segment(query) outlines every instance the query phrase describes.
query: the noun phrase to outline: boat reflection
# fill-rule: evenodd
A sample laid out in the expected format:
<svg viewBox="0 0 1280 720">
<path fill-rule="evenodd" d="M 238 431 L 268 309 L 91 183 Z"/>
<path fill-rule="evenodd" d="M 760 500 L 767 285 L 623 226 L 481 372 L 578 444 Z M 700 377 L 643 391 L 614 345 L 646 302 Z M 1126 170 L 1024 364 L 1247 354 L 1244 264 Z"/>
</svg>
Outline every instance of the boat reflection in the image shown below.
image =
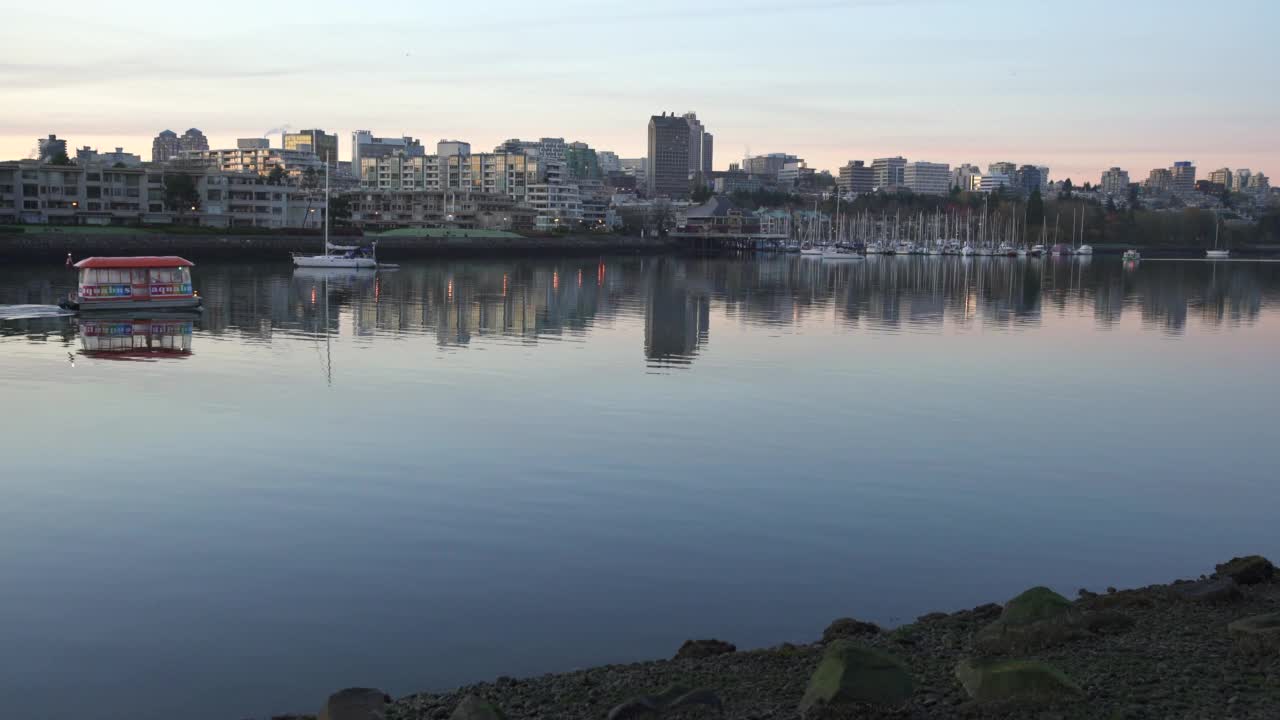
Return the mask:
<svg viewBox="0 0 1280 720">
<path fill-rule="evenodd" d="M 117 360 L 152 361 L 167 359 L 183 359 L 192 355 L 192 340 L 194 328 L 194 318 L 166 315 L 138 318 L 129 316 L 82 318 L 78 322 L 78 329 L 81 342 L 81 354 L 90 358 Z"/>
</svg>

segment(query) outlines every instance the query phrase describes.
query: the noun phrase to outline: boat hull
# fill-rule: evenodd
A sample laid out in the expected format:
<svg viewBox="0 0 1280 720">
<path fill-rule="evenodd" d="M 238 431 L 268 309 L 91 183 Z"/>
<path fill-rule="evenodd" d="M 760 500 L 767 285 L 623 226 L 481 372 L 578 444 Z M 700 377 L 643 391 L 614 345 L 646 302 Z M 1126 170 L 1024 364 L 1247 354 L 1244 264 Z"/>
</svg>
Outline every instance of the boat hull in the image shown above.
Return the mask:
<svg viewBox="0 0 1280 720">
<path fill-rule="evenodd" d="M 1229 258 L 1229 250 L 1208 250 L 1206 253 L 1206 257 L 1210 259 L 1225 259 Z"/>
<path fill-rule="evenodd" d="M 102 300 L 98 299 L 86 301 L 84 299 L 66 300 L 59 304 L 62 308 L 83 313 L 130 311 L 157 311 L 161 312 L 200 311 L 202 304 L 202 299 L 198 297 L 149 300 L 131 300 L 127 299 L 111 300 Z"/>
<path fill-rule="evenodd" d="M 377 269 L 377 261 L 370 258 L 351 258 L 336 256 L 295 256 L 293 260 L 296 267 L 331 269 Z"/>
</svg>

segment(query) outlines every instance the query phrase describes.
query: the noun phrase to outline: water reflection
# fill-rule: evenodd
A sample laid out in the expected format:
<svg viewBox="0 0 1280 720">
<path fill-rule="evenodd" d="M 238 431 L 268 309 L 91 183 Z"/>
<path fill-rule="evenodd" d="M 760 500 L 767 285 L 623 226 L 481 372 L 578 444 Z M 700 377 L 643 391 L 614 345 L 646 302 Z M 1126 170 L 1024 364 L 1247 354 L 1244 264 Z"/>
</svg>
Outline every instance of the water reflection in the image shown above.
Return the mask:
<svg viewBox="0 0 1280 720">
<path fill-rule="evenodd" d="M 488 338 L 526 343 L 585 339 L 597 324 L 631 320 L 643 324 L 643 355 L 652 367 L 685 367 L 708 347 L 714 307 L 730 320 L 750 325 L 793 326 L 832 322 L 848 330 L 884 333 L 960 331 L 976 327 L 1010 331 L 1042 325 L 1048 317 L 1091 316 L 1098 329 L 1111 329 L 1135 313 L 1143 328 L 1180 335 L 1191 321 L 1208 327 L 1254 322 L 1280 291 L 1280 263 L 1145 262 L 1125 264 L 1112 260 L 898 257 L 872 257 L 862 262 L 833 264 L 800 257 L 784 256 L 747 259 L 684 259 L 665 257 L 578 258 L 555 260 L 483 260 L 411 263 L 392 273 L 311 274 L 283 264 L 202 264 L 196 282 L 207 304 L 194 329 L 213 335 L 235 334 L 241 341 L 269 343 L 278 335 L 306 337 L 347 334 L 364 343 L 383 335 L 429 334 L 441 348 L 463 348 Z M 73 278 L 58 269 L 0 270 L 0 305 L 49 304 L 68 290 Z M 25 336 L 36 342 L 73 339 L 75 325 L 62 318 L 0 319 L 0 334 Z"/>
<path fill-rule="evenodd" d="M 92 358 L 130 360 L 156 360 L 170 358 L 186 358 L 192 351 L 193 319 L 161 315 L 153 317 L 83 318 L 78 321 L 78 328 L 83 354 Z"/>
</svg>

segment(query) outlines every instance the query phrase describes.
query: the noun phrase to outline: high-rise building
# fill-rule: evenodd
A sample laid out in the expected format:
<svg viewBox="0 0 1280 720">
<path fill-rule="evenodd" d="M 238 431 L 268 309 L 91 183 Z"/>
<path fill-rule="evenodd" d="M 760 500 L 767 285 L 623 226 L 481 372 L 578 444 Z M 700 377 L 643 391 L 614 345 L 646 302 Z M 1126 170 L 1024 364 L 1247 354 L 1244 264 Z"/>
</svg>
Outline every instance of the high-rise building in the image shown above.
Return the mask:
<svg viewBox="0 0 1280 720">
<path fill-rule="evenodd" d="M 701 173 L 706 174 L 712 171 L 713 136 L 706 131 L 694 112 L 688 112 L 683 116 L 689 125 L 689 173 L 694 174 Z"/>
<path fill-rule="evenodd" d="M 1248 188 L 1251 177 L 1251 171 L 1246 168 L 1239 168 L 1234 171 L 1232 181 L 1230 186 L 1233 191 L 1242 191 Z"/>
<path fill-rule="evenodd" d="M 1040 173 L 1041 179 L 1041 188 L 1042 192 L 1046 191 L 1050 184 L 1050 168 L 1047 166 L 1040 165 L 1036 166 Z"/>
<path fill-rule="evenodd" d="M 68 159 L 66 140 L 57 138 L 55 134 L 51 134 L 44 138 L 38 139 L 38 157 L 41 162 L 48 162 L 56 158 L 61 158 Z"/>
<path fill-rule="evenodd" d="M 1002 174 L 1012 178 L 1017 171 L 1017 167 L 1016 163 L 1008 162 L 995 162 L 988 165 L 988 173 L 993 175 Z"/>
<path fill-rule="evenodd" d="M 1227 189 L 1232 189 L 1232 179 L 1233 181 L 1232 171 L 1228 168 L 1221 168 L 1211 172 L 1208 179 L 1212 184 L 1219 185 Z"/>
<path fill-rule="evenodd" d="M 898 157 L 874 159 L 872 165 L 876 190 L 899 187 L 905 184 L 905 169 L 908 162 L 902 157 Z"/>
<path fill-rule="evenodd" d="M 152 155 L 152 162 L 157 163 L 164 163 L 180 155 L 181 149 L 178 135 L 170 130 L 166 129 L 158 134 L 153 140 Z"/>
<path fill-rule="evenodd" d="M 874 189 L 874 173 L 871 167 L 866 166 L 862 160 L 850 161 L 838 171 L 837 186 L 842 194 L 862 194 L 871 193 Z"/>
<path fill-rule="evenodd" d="M 963 191 L 975 191 L 979 189 L 982 172 L 976 165 L 966 163 L 956 168 L 951 174 L 951 187 L 958 188 Z"/>
<path fill-rule="evenodd" d="M 1255 174 L 1250 175 L 1245 189 L 1246 191 L 1264 193 L 1270 190 L 1269 178 L 1264 173 L 1260 172 Z"/>
<path fill-rule="evenodd" d="M 1191 161 L 1177 161 L 1170 169 L 1172 177 L 1172 191 L 1176 193 L 1189 193 L 1194 191 L 1195 187 L 1196 168 Z"/>
<path fill-rule="evenodd" d="M 689 193 L 689 141 L 690 127 L 687 119 L 671 114 L 665 114 L 651 117 L 648 128 L 648 192 L 650 197 L 686 198 Z"/>
<path fill-rule="evenodd" d="M 1023 195 L 1030 196 L 1033 192 L 1041 190 L 1043 184 L 1039 167 L 1032 165 L 1023 165 L 1017 169 L 1013 179 L 1013 184 Z"/>
<path fill-rule="evenodd" d="M 990 171 L 979 178 L 977 190 L 986 193 L 990 193 L 1010 186 L 1012 182 L 1012 178 L 1004 173 Z"/>
<path fill-rule="evenodd" d="M 762 176 L 775 181 L 778 174 L 787 163 L 798 162 L 802 160 L 798 157 L 783 153 L 770 153 L 770 154 L 745 158 L 741 169 L 750 175 Z"/>
<path fill-rule="evenodd" d="M 811 185 L 816 171 L 801 160 L 785 163 L 778 173 L 777 182 L 781 185 L 793 187 L 807 187 Z"/>
<path fill-rule="evenodd" d="M 336 134 L 328 134 L 319 128 L 292 132 L 285 131 L 282 135 L 282 141 L 281 145 L 284 150 L 303 151 L 308 150 L 313 153 L 323 162 L 327 162 L 332 169 L 336 169 L 339 161 L 339 142 Z"/>
<path fill-rule="evenodd" d="M 1102 173 L 1100 184 L 1101 191 L 1106 195 L 1119 196 L 1127 194 L 1129 190 L 1130 181 L 1128 172 L 1118 167 L 1112 167 Z"/>
<path fill-rule="evenodd" d="M 1171 192 L 1173 188 L 1173 174 L 1168 168 L 1157 168 L 1150 171 L 1149 176 L 1145 184 L 1145 188 L 1148 193 L 1155 194 L 1165 194 Z"/>
<path fill-rule="evenodd" d="M 941 195 L 947 194 L 950 189 L 950 168 L 948 164 L 917 161 L 910 163 L 905 166 L 903 178 L 904 184 L 913 192 L 918 194 Z"/>
<path fill-rule="evenodd" d="M 178 138 L 179 152 L 190 152 L 205 151 L 210 149 L 208 141 L 204 134 L 198 128 L 189 128 L 182 136 Z"/>
<path fill-rule="evenodd" d="M 618 155 L 611 151 L 597 150 L 597 160 L 602 174 L 606 175 L 611 172 L 618 172 L 622 171 L 621 161 Z"/>
</svg>

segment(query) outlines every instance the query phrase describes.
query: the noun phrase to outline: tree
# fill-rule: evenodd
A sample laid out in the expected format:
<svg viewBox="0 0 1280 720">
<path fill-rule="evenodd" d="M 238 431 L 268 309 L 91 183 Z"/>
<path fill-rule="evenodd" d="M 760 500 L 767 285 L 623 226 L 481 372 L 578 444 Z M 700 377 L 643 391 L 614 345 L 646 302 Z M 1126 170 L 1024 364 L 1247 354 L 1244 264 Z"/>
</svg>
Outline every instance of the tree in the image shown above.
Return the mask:
<svg viewBox="0 0 1280 720">
<path fill-rule="evenodd" d="M 670 202 L 662 199 L 658 199 L 653 201 L 650 205 L 649 212 L 649 226 L 655 229 L 660 237 L 665 237 L 669 229 L 674 222 L 675 216 L 674 210 Z"/>
<path fill-rule="evenodd" d="M 1027 218 L 1026 222 L 1028 226 L 1038 226 L 1043 224 L 1044 220 L 1044 205 L 1042 196 L 1039 188 L 1035 188 L 1029 197 L 1026 212 Z"/>
<path fill-rule="evenodd" d="M 268 175 L 267 180 L 268 184 L 275 185 L 283 184 L 286 177 L 284 169 L 278 165 L 273 167 Z"/>
<path fill-rule="evenodd" d="M 59 149 L 48 159 L 48 164 L 60 166 L 69 166 L 73 164 L 65 150 Z"/>
<path fill-rule="evenodd" d="M 1062 188 L 1060 195 L 1063 199 L 1070 199 L 1072 196 L 1073 185 L 1071 179 L 1069 178 L 1063 181 Z"/>
<path fill-rule="evenodd" d="M 314 168 L 307 168 L 302 175 L 301 187 L 304 189 L 315 189 L 323 186 L 323 181 L 319 172 Z"/>
<path fill-rule="evenodd" d="M 694 188 L 691 194 L 691 199 L 696 203 L 706 203 L 714 194 L 713 190 L 705 185 L 701 184 Z"/>
<path fill-rule="evenodd" d="M 200 196 L 194 178 L 187 174 L 171 174 L 164 177 L 164 199 L 166 206 L 177 211 L 180 216 L 188 210 L 198 210 L 200 206 Z"/>
<path fill-rule="evenodd" d="M 1142 207 L 1137 184 L 1130 184 L 1128 191 L 1129 207 L 1132 212 L 1138 210 Z"/>
<path fill-rule="evenodd" d="M 1226 208 L 1232 208 L 1232 196 L 1230 190 L 1223 189 L 1220 194 L 1220 199 L 1225 209 Z"/>
<path fill-rule="evenodd" d="M 1113 197 L 1108 196 L 1106 204 L 1106 209 L 1108 213 L 1113 213 L 1117 211 L 1117 207 Z"/>
<path fill-rule="evenodd" d="M 336 225 L 348 223 L 352 216 L 352 212 L 350 200 L 345 195 L 336 195 L 330 198 L 329 207 L 329 213 L 331 221 Z"/>
</svg>

